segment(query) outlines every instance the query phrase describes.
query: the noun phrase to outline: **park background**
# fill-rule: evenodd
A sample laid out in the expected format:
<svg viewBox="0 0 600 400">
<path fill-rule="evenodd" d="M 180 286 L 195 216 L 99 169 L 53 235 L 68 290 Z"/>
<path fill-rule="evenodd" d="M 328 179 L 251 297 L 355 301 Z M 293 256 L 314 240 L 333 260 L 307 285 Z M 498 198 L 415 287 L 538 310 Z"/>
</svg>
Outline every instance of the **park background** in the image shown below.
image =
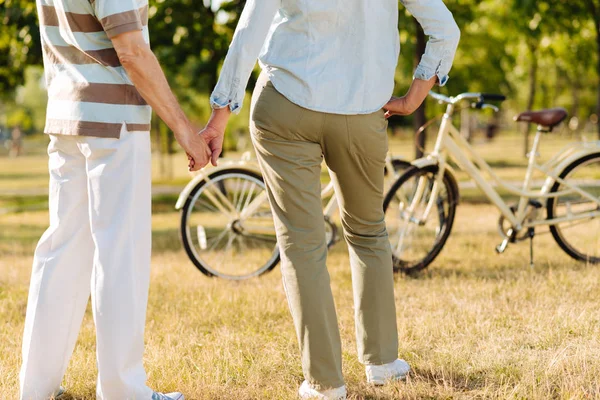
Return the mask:
<svg viewBox="0 0 600 400">
<path fill-rule="evenodd" d="M 343 243 L 332 249 L 329 264 L 344 346 L 344 370 L 352 399 L 573 398 L 600 399 L 600 298 L 598 269 L 569 259 L 546 234 L 536 238 L 536 268 L 528 268 L 528 245 L 513 245 L 500 257 L 492 249 L 501 240 L 496 231 L 498 215 L 476 190 L 465 190 L 449 245 L 428 271 L 416 277 L 397 276 L 396 289 L 401 356 L 411 363 L 415 374 L 406 382 L 375 390 L 365 385 L 363 368 L 356 359 L 350 277 L 347 255 Z M 153 269 L 148 315 L 146 364 L 151 387 L 162 390 L 181 390 L 191 399 L 293 399 L 302 377 L 297 346 L 278 270 L 256 280 L 232 282 L 206 278 L 194 269 L 181 248 L 178 236 L 179 215 L 173 208 L 178 191 L 189 179 L 185 159 L 168 129 L 157 117 L 152 124 L 154 158 Z M 511 118 L 521 110 L 558 106 L 566 107 L 570 118 L 556 132 L 543 138 L 542 160 L 573 140 L 598 140 L 600 129 L 600 0 L 550 1 L 505 0 L 446 0 L 463 34 L 448 84 L 438 91 L 452 96 L 467 90 L 506 94 L 498 116 L 488 112 L 463 112 L 457 119 L 475 147 L 503 178 L 514 180 L 523 177 L 530 127 L 516 125 Z M 47 224 L 47 137 L 42 134 L 46 102 L 35 2 L 27 0 L 0 0 L 0 399 L 16 399 L 22 328 L 33 249 Z M 201 126 L 210 113 L 208 100 L 245 1 L 150 0 L 150 42 L 187 114 Z M 390 120 L 390 152 L 411 159 L 431 147 L 436 125 L 415 139 L 415 128 L 444 110 L 430 99 L 414 116 Z M 94 399 L 95 376 L 93 321 L 88 311 L 65 384 L 75 399 Z M 402 49 L 396 76 L 396 95 L 407 90 L 427 37 L 399 3 L 399 31 Z M 236 158 L 251 147 L 248 138 L 248 95 L 241 115 L 234 117 L 227 130 L 226 157 Z M 22 134 L 20 145 L 10 137 L 17 126 Z M 257 76 L 256 70 L 247 89 L 251 91 Z"/>
</svg>

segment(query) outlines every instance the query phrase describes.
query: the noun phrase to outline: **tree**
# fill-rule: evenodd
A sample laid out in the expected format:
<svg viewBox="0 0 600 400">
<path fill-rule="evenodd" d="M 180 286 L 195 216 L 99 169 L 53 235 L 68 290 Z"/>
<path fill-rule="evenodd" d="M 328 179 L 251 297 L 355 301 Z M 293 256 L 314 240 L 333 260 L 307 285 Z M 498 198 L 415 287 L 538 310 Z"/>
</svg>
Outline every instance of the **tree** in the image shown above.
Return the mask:
<svg viewBox="0 0 600 400">
<path fill-rule="evenodd" d="M 16 87 L 24 82 L 24 75 L 25 67 L 29 65 L 38 65 L 42 64 L 42 58 L 35 0 L 0 0 L 0 9 L 4 10 L 0 16 L 0 94 L 5 97 L 14 91 Z"/>
<path fill-rule="evenodd" d="M 423 30 L 419 23 L 414 19 L 416 34 L 416 43 L 414 57 L 414 67 L 416 68 L 420 61 L 423 54 L 424 54 L 426 46 L 426 38 Z M 413 126 L 416 133 L 426 122 L 426 102 L 424 102 L 415 112 Z M 424 129 L 415 139 L 415 158 L 420 158 L 424 156 L 424 151 L 426 143 L 426 132 Z"/>
<path fill-rule="evenodd" d="M 596 68 L 596 75 L 600 80 L 600 1 L 596 0 L 585 0 L 585 3 L 588 9 L 595 26 L 596 52 L 597 61 Z M 596 107 L 597 123 L 597 128 L 599 139 L 600 137 L 600 85 L 597 85 L 597 103 Z"/>
</svg>

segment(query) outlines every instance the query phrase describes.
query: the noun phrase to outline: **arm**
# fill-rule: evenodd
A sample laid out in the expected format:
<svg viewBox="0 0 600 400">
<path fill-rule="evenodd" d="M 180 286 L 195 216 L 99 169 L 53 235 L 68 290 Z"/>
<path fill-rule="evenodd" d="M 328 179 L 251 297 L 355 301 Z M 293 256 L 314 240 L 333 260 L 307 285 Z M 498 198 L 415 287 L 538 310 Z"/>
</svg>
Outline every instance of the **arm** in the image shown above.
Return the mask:
<svg viewBox="0 0 600 400">
<path fill-rule="evenodd" d="M 236 113 L 240 111 L 248 81 L 267 36 L 276 13 L 281 5 L 281 0 L 248 0 L 245 6 L 236 29 L 233 39 L 221 71 L 219 80 L 211 96 L 210 100 L 213 112 L 206 127 L 201 133 L 210 147 L 212 154 L 212 162 L 215 166 L 222 149 L 224 131 L 231 113 Z"/>
<path fill-rule="evenodd" d="M 199 165 L 205 165 L 208 161 L 207 154 L 211 152 L 195 133 L 195 130 L 182 111 L 170 88 L 157 60 L 145 39 L 144 25 L 146 21 L 142 21 L 142 15 L 146 10 L 140 9 L 137 0 L 96 0 L 92 2 L 96 17 L 111 40 L 122 65 L 134 85 L 142 96 L 173 131 L 177 140 L 187 153 L 189 158 L 196 160 Z"/>
<path fill-rule="evenodd" d="M 401 0 L 410 13 L 414 16 L 423 28 L 424 32 L 429 38 L 425 51 L 415 72 L 413 83 L 405 96 L 400 98 L 392 98 L 384 108 L 387 112 L 386 117 L 396 114 L 401 115 L 408 115 L 413 113 L 422 103 L 436 82 L 442 86 L 446 84 L 448 76 L 456 51 L 460 37 L 460 31 L 451 13 L 444 4 L 442 0 Z"/>
<path fill-rule="evenodd" d="M 423 102 L 432 88 L 438 80 L 437 76 L 434 76 L 428 80 L 424 80 L 416 78 L 413 81 L 406 95 L 402 97 L 392 97 L 388 103 L 383 107 L 386 111 L 385 118 L 389 118 L 393 115 L 409 115 L 416 111 Z"/>
<path fill-rule="evenodd" d="M 195 171 L 208 163 L 211 151 L 199 135 L 182 110 L 171 90 L 164 74 L 156 58 L 148 45 L 145 41 L 141 31 L 129 31 L 111 38 L 120 61 L 134 85 L 141 95 L 174 133 L 176 139 L 189 156 L 194 160 Z"/>
</svg>

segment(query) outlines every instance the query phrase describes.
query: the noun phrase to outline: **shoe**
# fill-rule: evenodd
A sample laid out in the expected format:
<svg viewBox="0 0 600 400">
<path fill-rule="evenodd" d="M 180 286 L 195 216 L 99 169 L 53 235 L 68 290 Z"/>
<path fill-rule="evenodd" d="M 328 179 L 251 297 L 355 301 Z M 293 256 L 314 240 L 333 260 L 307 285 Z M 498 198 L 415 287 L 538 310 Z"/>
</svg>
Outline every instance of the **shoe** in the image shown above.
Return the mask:
<svg viewBox="0 0 600 400">
<path fill-rule="evenodd" d="M 302 384 L 299 390 L 299 395 L 300 399 L 308 399 L 331 400 L 345 400 L 347 394 L 345 385 L 337 388 L 324 390 L 317 390 L 311 387 L 307 381 L 305 380 Z"/>
<path fill-rule="evenodd" d="M 410 366 L 405 360 L 398 359 L 393 362 L 381 365 L 367 365 L 366 370 L 367 382 L 373 385 L 383 385 L 389 381 L 393 381 L 404 380 L 410 371 Z"/>
<path fill-rule="evenodd" d="M 165 394 L 157 392 L 154 392 L 151 400 L 184 400 L 184 397 L 182 393 L 177 392 L 169 393 Z"/>
<path fill-rule="evenodd" d="M 61 386 L 53 395 L 51 398 L 52 399 L 58 400 L 65 394 L 65 390 L 64 387 Z"/>
</svg>

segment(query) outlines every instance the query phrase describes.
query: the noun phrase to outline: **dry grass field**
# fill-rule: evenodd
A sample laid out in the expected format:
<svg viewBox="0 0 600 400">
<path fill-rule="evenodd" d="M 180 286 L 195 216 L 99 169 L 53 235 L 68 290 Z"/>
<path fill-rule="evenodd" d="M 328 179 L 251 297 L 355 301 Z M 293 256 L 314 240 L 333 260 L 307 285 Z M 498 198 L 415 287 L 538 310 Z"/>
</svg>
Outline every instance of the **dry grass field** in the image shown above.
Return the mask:
<svg viewBox="0 0 600 400">
<path fill-rule="evenodd" d="M 548 234 L 535 238 L 535 268 L 529 268 L 527 243 L 511 245 L 503 255 L 496 255 L 493 247 L 501 241 L 496 231 L 497 211 L 486 204 L 464 203 L 459 206 L 454 230 L 444 251 L 429 270 L 415 277 L 397 276 L 395 284 L 400 348 L 399 356 L 409 361 L 414 371 L 407 381 L 375 389 L 365 384 L 364 369 L 357 361 L 354 333 L 351 279 L 345 245 L 341 242 L 331 250 L 329 265 L 343 342 L 344 370 L 350 399 L 600 399 L 600 267 L 575 262 L 562 252 Z M 147 324 L 145 363 L 151 387 L 164 391 L 181 390 L 188 399 L 295 399 L 302 377 L 296 340 L 282 287 L 279 268 L 260 278 L 238 283 L 208 278 L 196 271 L 180 247 L 177 229 L 180 215 L 171 209 L 172 199 L 156 205 L 153 222 L 154 233 L 152 271 Z M 47 211 L 40 210 L 0 214 L 0 400 L 17 399 L 21 339 L 33 248 L 47 224 Z M 64 383 L 73 399 L 95 399 L 94 327 L 89 309 Z M 505 173 L 523 161 L 514 159 Z M 498 152 L 485 146 L 491 158 Z M 11 186 L 6 178 L 0 185 Z"/>
</svg>

